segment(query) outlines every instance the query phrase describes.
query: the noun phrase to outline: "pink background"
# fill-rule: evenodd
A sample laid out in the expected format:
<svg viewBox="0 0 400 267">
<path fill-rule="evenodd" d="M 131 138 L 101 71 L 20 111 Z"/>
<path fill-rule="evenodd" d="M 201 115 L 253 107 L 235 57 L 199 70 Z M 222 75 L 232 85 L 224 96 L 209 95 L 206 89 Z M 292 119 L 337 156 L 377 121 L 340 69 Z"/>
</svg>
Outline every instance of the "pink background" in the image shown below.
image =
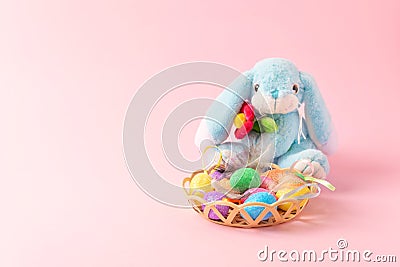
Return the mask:
<svg viewBox="0 0 400 267">
<path fill-rule="evenodd" d="M 211 262 L 216 266 L 249 266 L 271 264 L 258 262 L 256 253 L 266 245 L 273 249 L 324 249 L 336 246 L 336 240 L 341 237 L 346 238 L 350 249 L 370 249 L 376 254 L 398 254 L 398 233 L 399 171 L 398 167 L 399 151 L 398 114 L 400 55 L 400 1 L 260 1 L 234 4 L 230 1 L 169 1 L 141 1 L 25 1 L 0 1 L 0 112 L 1 116 L 0 147 L 0 267 L 41 266 L 164 266 L 203 266 Z M 332 171 L 330 177 L 338 189 L 334 193 L 324 190 L 320 198 L 313 200 L 298 220 L 275 227 L 256 230 L 241 230 L 222 227 L 206 222 L 190 210 L 176 209 L 159 204 L 140 191 L 131 178 L 124 163 L 122 148 L 122 125 L 126 109 L 135 91 L 147 79 L 164 68 L 187 61 L 202 60 L 219 62 L 244 71 L 260 59 L 274 56 L 290 58 L 300 68 L 314 75 L 329 106 L 340 138 L 340 149 L 331 159 Z M 182 99 L 217 94 L 207 86 L 207 90 L 180 90 Z M 189 156 L 194 157 L 191 125 L 180 142 Z M 153 151 L 152 160 L 162 162 L 165 158 Z M 179 181 L 184 175 L 180 174 L 170 179 Z"/>
</svg>

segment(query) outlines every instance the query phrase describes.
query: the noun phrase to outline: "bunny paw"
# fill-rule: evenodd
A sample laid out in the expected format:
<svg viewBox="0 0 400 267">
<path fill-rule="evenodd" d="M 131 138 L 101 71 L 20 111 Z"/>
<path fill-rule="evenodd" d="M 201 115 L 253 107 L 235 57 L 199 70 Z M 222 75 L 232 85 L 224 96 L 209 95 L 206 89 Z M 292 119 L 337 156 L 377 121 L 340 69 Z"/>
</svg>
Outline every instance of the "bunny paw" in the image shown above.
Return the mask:
<svg viewBox="0 0 400 267">
<path fill-rule="evenodd" d="M 322 179 L 326 177 L 327 174 L 326 173 L 325 169 L 321 166 L 319 162 L 315 161 L 312 161 L 308 159 L 304 159 L 306 160 L 301 160 L 297 162 L 294 166 L 295 169 L 299 171 L 305 175 L 310 175 L 316 178 Z M 310 163 L 312 166 L 312 167 L 309 165 Z"/>
</svg>

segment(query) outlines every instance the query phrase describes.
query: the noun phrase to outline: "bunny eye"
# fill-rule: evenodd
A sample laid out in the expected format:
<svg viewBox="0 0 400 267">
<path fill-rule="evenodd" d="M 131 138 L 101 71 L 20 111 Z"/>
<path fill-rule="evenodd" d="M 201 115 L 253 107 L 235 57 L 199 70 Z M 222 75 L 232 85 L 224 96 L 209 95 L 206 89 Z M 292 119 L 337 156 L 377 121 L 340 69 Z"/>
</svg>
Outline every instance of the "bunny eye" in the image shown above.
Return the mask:
<svg viewBox="0 0 400 267">
<path fill-rule="evenodd" d="M 254 90 L 257 92 L 259 88 L 259 84 L 255 84 L 254 86 Z"/>
<path fill-rule="evenodd" d="M 299 90 L 299 88 L 297 84 L 294 84 L 292 88 L 294 94 L 297 94 Z"/>
</svg>

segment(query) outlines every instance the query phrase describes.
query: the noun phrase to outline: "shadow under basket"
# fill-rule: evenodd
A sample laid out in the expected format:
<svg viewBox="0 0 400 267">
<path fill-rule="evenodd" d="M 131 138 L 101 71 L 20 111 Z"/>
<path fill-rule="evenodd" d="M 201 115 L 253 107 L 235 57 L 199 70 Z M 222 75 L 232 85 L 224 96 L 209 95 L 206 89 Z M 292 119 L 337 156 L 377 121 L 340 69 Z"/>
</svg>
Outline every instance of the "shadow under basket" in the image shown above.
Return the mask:
<svg viewBox="0 0 400 267">
<path fill-rule="evenodd" d="M 291 220 L 298 216 L 308 203 L 309 199 L 296 200 L 298 199 L 287 199 L 278 201 L 272 204 L 269 204 L 258 202 L 239 204 L 224 200 L 207 203 L 202 197 L 190 193 L 189 185 L 192 179 L 196 174 L 204 172 L 204 170 L 200 170 L 192 173 L 191 177 L 188 177 L 183 180 L 183 188 L 187 197 L 188 201 L 191 205 L 193 209 L 205 219 L 214 223 L 227 226 L 245 228 L 267 227 L 283 223 Z M 254 219 L 246 212 L 245 208 L 250 206 L 257 207 L 262 207 L 265 209 Z M 228 206 L 229 210 L 226 216 L 223 216 L 216 206 Z M 219 219 L 213 219 L 209 218 L 209 215 L 212 210 Z M 272 216 L 265 220 L 262 220 L 268 212 L 272 212 Z M 285 210 L 280 209 L 279 206 L 284 205 L 285 203 L 289 209 Z M 213 167 L 207 171 L 209 175 L 214 169 Z"/>
</svg>

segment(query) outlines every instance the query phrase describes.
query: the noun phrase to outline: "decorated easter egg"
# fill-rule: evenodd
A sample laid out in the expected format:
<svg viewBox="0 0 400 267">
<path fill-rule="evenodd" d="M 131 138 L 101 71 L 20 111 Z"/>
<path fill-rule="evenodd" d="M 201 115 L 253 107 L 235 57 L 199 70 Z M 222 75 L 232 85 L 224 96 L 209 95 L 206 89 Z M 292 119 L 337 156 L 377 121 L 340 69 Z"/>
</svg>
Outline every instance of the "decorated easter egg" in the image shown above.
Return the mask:
<svg viewBox="0 0 400 267">
<path fill-rule="evenodd" d="M 202 172 L 195 175 L 192 179 L 189 186 L 190 186 L 190 191 L 191 193 L 195 191 L 196 190 L 200 190 L 206 192 L 212 191 L 213 190 L 211 186 L 211 177 L 206 173 Z"/>
<path fill-rule="evenodd" d="M 254 169 L 250 168 L 242 168 L 235 171 L 230 178 L 230 184 L 233 189 L 237 189 L 240 193 L 246 192 L 245 191 L 250 188 L 255 188 L 259 187 L 261 183 L 261 179 L 258 173 Z"/>
<path fill-rule="evenodd" d="M 287 197 L 287 199 L 289 199 L 293 197 L 301 196 L 306 194 L 311 193 L 311 192 L 308 187 L 305 187 L 303 188 L 297 192 Z M 285 194 L 295 189 L 295 187 L 288 187 L 290 188 L 285 188 L 277 191 L 276 194 L 276 195 L 278 199 Z M 286 211 L 290 208 L 291 204 L 290 203 L 286 203 L 286 204 L 279 205 L 278 207 L 283 210 Z M 305 198 L 300 204 L 301 207 L 305 205 L 307 201 Z"/>
<path fill-rule="evenodd" d="M 253 188 L 249 189 L 244 192 L 244 197 L 241 198 L 242 203 L 243 202 L 246 201 L 248 197 L 252 194 L 254 194 L 260 192 L 268 192 L 268 190 L 260 187 L 258 188 Z"/>
<path fill-rule="evenodd" d="M 216 191 L 212 191 L 214 192 L 209 192 L 204 195 L 204 200 L 209 203 L 212 202 L 222 200 L 225 196 L 224 194 Z M 228 214 L 229 210 L 229 206 L 223 205 L 215 205 L 216 209 L 220 212 L 223 217 L 226 217 Z M 208 216 L 210 219 L 214 220 L 218 220 L 220 219 L 216 213 L 212 210 L 210 209 Z M 205 205 L 203 203 L 202 208 L 204 211 Z"/>
<path fill-rule="evenodd" d="M 259 193 L 252 194 L 248 197 L 244 203 L 244 204 L 249 203 L 255 203 L 259 202 L 268 204 L 272 204 L 277 201 L 276 200 L 275 196 L 267 192 L 257 192 Z M 259 206 L 249 206 L 244 208 L 244 209 L 250 216 L 254 221 L 263 211 L 264 211 L 265 207 Z M 269 211 L 263 218 L 262 220 L 266 220 L 273 215 Z"/>
<path fill-rule="evenodd" d="M 244 113 L 240 113 L 236 115 L 234 119 L 234 126 L 237 128 L 241 128 L 246 120 L 245 114 Z"/>
</svg>

